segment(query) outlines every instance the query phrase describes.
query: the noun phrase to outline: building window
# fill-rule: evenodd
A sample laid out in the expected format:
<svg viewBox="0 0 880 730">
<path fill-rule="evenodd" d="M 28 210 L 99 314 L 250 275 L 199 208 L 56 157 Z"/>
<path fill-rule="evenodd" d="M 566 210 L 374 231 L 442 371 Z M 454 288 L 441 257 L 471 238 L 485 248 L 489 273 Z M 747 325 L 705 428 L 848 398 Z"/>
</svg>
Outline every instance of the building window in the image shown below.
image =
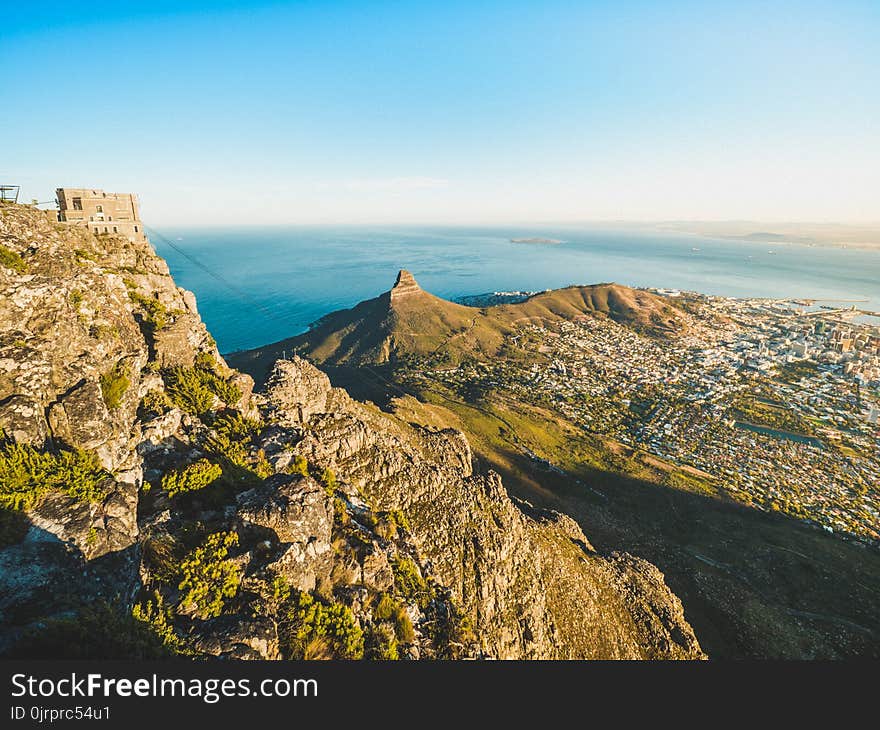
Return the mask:
<svg viewBox="0 0 880 730">
<path fill-rule="evenodd" d="M 73 210 L 82 210 L 82 201 L 81 197 L 74 197 L 72 201 L 73 203 Z"/>
<path fill-rule="evenodd" d="M 112 216 L 109 216 L 108 214 L 107 219 L 108 221 L 112 221 Z"/>
<path fill-rule="evenodd" d="M 105 226 L 104 229 L 104 233 L 108 233 L 109 231 L 108 232 L 108 227 Z"/>
<path fill-rule="evenodd" d="M 118 233 L 118 229 L 115 225 L 113 228 L 113 232 L 116 233 Z"/>
<path fill-rule="evenodd" d="M 138 231 L 138 227 L 136 226 L 134 226 L 134 232 L 137 233 Z"/>
<path fill-rule="evenodd" d="M 99 213 L 103 213 L 103 206 L 99 205 L 97 206 L 96 207 L 96 212 Z"/>
</svg>

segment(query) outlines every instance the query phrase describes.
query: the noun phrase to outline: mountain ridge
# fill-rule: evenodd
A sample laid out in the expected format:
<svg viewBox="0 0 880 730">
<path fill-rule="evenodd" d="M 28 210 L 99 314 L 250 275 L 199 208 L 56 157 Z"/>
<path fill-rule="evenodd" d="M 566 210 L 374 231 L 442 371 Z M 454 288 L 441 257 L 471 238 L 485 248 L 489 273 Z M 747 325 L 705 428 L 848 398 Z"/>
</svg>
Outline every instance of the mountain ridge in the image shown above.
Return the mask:
<svg viewBox="0 0 880 730">
<path fill-rule="evenodd" d="M 488 359 L 497 355 L 517 325 L 528 321 L 552 325 L 579 317 L 604 316 L 654 337 L 674 337 L 687 329 L 687 314 L 658 295 L 612 283 L 568 287 L 534 294 L 521 302 L 477 308 L 451 302 L 424 291 L 410 272 L 402 268 L 390 290 L 347 309 L 331 313 L 320 319 L 305 333 L 257 348 L 226 354 L 230 363 L 253 376 L 259 384 L 264 381 L 273 362 L 284 352 L 308 352 L 309 359 L 321 365 L 336 366 L 383 365 L 414 357 L 439 366 L 456 364 L 464 359 Z"/>
</svg>

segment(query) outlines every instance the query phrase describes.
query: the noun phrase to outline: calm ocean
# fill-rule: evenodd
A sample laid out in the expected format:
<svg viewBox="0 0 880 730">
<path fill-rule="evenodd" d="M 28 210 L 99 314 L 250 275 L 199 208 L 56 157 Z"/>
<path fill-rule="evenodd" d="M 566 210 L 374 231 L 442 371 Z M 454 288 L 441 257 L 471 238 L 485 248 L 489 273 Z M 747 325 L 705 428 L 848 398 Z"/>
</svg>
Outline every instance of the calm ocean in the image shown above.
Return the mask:
<svg viewBox="0 0 880 730">
<path fill-rule="evenodd" d="M 391 288 L 399 268 L 410 269 L 424 289 L 445 298 L 509 290 L 535 290 L 612 281 L 627 285 L 677 288 L 730 296 L 803 297 L 822 299 L 866 299 L 856 307 L 880 312 L 880 251 L 780 243 L 743 242 L 684 234 L 614 228 L 558 227 L 527 228 L 379 227 L 310 227 L 205 229 L 162 227 L 158 232 L 247 294 L 239 296 L 156 237 L 151 239 L 159 254 L 165 257 L 178 284 L 196 293 L 201 314 L 223 353 L 254 347 L 300 333 L 318 318 L 334 310 L 348 307 Z M 510 238 L 539 237 L 563 240 L 557 245 L 513 243 Z"/>
</svg>

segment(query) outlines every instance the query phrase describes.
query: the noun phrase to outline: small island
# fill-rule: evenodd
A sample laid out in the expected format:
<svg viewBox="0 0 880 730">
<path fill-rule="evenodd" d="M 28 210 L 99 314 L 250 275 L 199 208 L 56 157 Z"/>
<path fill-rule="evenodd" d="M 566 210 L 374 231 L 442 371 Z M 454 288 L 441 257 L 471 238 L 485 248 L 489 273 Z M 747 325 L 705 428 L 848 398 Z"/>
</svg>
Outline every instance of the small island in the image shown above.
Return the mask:
<svg viewBox="0 0 880 730">
<path fill-rule="evenodd" d="M 511 238 L 510 241 L 514 243 L 541 244 L 560 244 L 564 242 L 557 239 L 534 237 L 528 238 Z"/>
</svg>

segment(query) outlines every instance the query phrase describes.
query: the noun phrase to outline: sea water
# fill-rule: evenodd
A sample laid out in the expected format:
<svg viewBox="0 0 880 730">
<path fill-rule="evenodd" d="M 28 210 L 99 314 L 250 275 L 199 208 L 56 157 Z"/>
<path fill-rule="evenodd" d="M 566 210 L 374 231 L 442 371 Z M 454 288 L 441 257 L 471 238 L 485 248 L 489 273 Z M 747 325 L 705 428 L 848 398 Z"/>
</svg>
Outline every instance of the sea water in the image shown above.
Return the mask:
<svg viewBox="0 0 880 730">
<path fill-rule="evenodd" d="M 321 316 L 389 290 L 399 269 L 409 269 L 424 289 L 447 299 L 496 291 L 537 290 L 612 281 L 629 286 L 683 289 L 724 296 L 821 299 L 829 306 L 853 306 L 833 300 L 858 300 L 856 308 L 880 312 L 880 250 L 774 242 L 742 241 L 644 229 L 609 227 L 420 227 L 301 226 L 208 229 L 160 227 L 158 233 L 188 255 L 184 256 L 155 235 L 151 239 L 159 254 L 166 258 L 177 284 L 195 292 L 201 314 L 222 352 L 251 348 L 300 333 Z M 511 238 L 555 238 L 563 243 L 514 243 Z"/>
</svg>

